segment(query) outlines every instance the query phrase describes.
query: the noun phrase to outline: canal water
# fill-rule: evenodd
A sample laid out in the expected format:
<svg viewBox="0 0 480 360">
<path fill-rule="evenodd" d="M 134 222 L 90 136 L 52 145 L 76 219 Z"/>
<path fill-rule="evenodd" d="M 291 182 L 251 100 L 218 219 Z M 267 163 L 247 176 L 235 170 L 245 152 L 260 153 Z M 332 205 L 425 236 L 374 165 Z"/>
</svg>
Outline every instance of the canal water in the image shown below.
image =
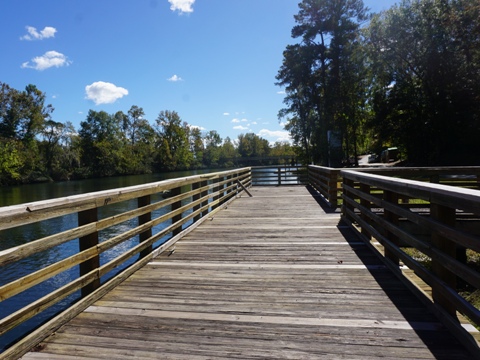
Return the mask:
<svg viewBox="0 0 480 360">
<path fill-rule="evenodd" d="M 73 195 L 137 185 L 210 172 L 215 170 L 199 170 L 156 174 L 129 176 L 50 183 L 46 183 L 7 187 L 0 187 L 0 207 Z M 76 214 L 70 215 L 12 229 L 0 231 L 0 251 L 78 226 Z M 10 282 L 32 272 L 45 267 L 78 251 L 78 240 L 74 240 L 60 246 L 39 253 L 15 263 L 0 267 L 0 286 Z M 44 295 L 78 277 L 79 273 L 78 265 L 32 288 L 4 301 L 0 301 L 0 320 Z M 64 299 L 41 314 L 18 326 L 11 331 L 4 335 L 0 336 L 0 352 L 18 339 L 34 329 L 54 315 L 60 312 L 78 299 L 80 295 L 78 291 Z M 112 204 L 98 210 L 100 219 L 116 213 L 126 211 L 136 206 L 136 201 Z M 133 238 L 117 247 L 109 250 L 103 254 L 100 259 L 101 263 L 106 263 L 127 248 L 138 244 L 138 239 Z M 133 227 L 137 221 L 133 219 L 131 224 L 122 224 L 100 234 L 100 241 L 110 238 L 125 231 L 125 227 Z M 152 216 L 158 216 L 167 211 L 167 209 L 161 209 Z M 136 258 L 116 270 L 118 272 L 136 260 Z M 167 226 L 167 224 L 160 224 L 158 230 Z M 159 242 L 167 240 L 162 238 Z"/>
</svg>

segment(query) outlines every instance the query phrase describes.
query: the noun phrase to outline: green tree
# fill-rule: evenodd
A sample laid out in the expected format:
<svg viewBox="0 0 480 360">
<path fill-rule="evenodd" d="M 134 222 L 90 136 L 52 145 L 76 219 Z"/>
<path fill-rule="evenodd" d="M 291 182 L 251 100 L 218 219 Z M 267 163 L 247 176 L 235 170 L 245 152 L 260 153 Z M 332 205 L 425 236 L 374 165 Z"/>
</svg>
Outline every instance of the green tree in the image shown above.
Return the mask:
<svg viewBox="0 0 480 360">
<path fill-rule="evenodd" d="M 19 153 L 18 146 L 21 146 L 21 144 L 14 140 L 0 139 L 0 185 L 10 185 L 18 182 L 21 178 L 21 170 L 23 162 Z"/>
<path fill-rule="evenodd" d="M 45 105 L 45 97 L 47 96 L 33 85 L 27 85 L 25 91 L 21 92 L 11 88 L 6 84 L 0 82 L 0 137 L 28 142 L 34 140 L 36 135 L 40 132 L 46 120 L 50 118 L 53 108 L 51 105 Z"/>
<path fill-rule="evenodd" d="M 296 145 L 300 145 L 303 150 L 302 156 L 307 164 L 312 161 L 312 153 L 321 154 L 321 144 L 323 139 L 314 139 L 316 126 L 320 124 L 318 123 L 319 115 L 318 111 L 319 99 L 319 92 L 318 79 L 314 70 L 316 63 L 316 47 L 309 44 L 302 45 L 297 44 L 295 45 L 289 45 L 283 53 L 284 57 L 283 63 L 276 77 L 277 81 L 277 85 L 286 87 L 286 95 L 284 102 L 288 107 L 281 110 L 278 115 L 279 119 L 287 118 L 285 128 L 290 134 Z"/>
<path fill-rule="evenodd" d="M 220 155 L 221 149 L 220 151 L 220 146 L 222 143 L 222 139 L 216 130 L 211 130 L 205 135 L 204 139 L 205 147 L 204 162 L 207 167 L 216 167 L 219 165 Z"/>
<path fill-rule="evenodd" d="M 201 168 L 204 164 L 204 160 L 205 148 L 202 135 L 200 128 L 196 127 L 189 127 L 189 136 L 190 150 L 193 155 L 194 160 L 192 164 L 194 168 Z"/>
<path fill-rule="evenodd" d="M 328 133 L 332 132 L 342 139 L 344 153 L 356 152 L 359 119 L 362 115 L 356 107 L 365 102 L 363 94 L 365 90 L 360 87 L 365 83 L 357 80 L 361 79 L 362 56 L 358 55 L 360 47 L 360 25 L 369 18 L 362 0 L 303 0 L 299 5 L 300 11 L 295 17 L 296 25 L 292 30 L 292 37 L 301 39 L 301 43 L 287 48 L 284 54 L 284 62 L 277 76 L 278 84 L 286 86 L 286 104 L 290 106 L 279 115 L 290 115 L 287 128 L 296 143 L 303 147 L 306 160 L 309 161 L 311 148 L 315 162 L 325 163 L 330 162 L 332 150 L 328 143 Z"/>
<path fill-rule="evenodd" d="M 248 133 L 246 134 L 240 134 L 238 137 L 238 152 L 241 157 L 246 158 L 256 157 L 256 158 L 269 156 L 270 149 L 268 140 L 264 139 L 253 133 Z"/>
<path fill-rule="evenodd" d="M 223 141 L 223 142 L 220 149 L 220 164 L 224 166 L 229 168 L 234 167 L 237 163 L 238 153 L 233 143 L 229 137 L 226 137 Z"/>
<path fill-rule="evenodd" d="M 185 122 L 183 123 L 177 112 L 165 110 L 167 111 L 161 111 L 156 120 L 156 130 L 158 138 L 157 142 L 158 154 L 157 163 L 159 168 L 169 170 L 188 169 L 193 161 L 193 155 L 190 150 L 189 133 L 189 125 Z"/>
<path fill-rule="evenodd" d="M 394 144 L 403 148 L 411 162 L 418 165 L 476 164 L 476 142 L 480 133 L 480 113 L 477 106 L 480 95 L 480 55 L 479 4 L 468 0 L 421 0 L 417 1 L 406 1 L 375 17 L 368 28 L 367 36 L 371 66 L 374 71 L 372 75 L 372 103 L 376 114 L 371 124 L 383 144 Z"/>
<path fill-rule="evenodd" d="M 145 126 L 145 121 L 143 118 L 145 114 L 143 108 L 133 105 L 129 110 L 127 116 L 122 116 L 122 129 L 126 137 L 130 141 L 131 145 L 135 145 L 138 139 L 141 134 L 139 130 L 141 126 Z"/>
<path fill-rule="evenodd" d="M 122 151 L 122 143 L 120 135 L 120 122 L 121 116 L 110 115 L 103 111 L 98 112 L 93 110 L 90 110 L 85 121 L 80 123 L 81 128 L 79 134 L 81 141 L 82 154 L 81 157 L 83 166 L 87 169 L 88 173 L 98 177 L 109 176 L 123 173 L 121 168 L 122 158 L 121 149 Z"/>
</svg>

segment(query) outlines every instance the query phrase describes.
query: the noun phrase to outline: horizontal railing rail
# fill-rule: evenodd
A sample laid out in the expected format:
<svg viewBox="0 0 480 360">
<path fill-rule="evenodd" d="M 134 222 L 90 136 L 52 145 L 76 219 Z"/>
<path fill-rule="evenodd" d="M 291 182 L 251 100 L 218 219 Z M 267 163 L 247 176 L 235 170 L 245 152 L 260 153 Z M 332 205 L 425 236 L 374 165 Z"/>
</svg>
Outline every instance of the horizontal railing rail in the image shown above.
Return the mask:
<svg viewBox="0 0 480 360">
<path fill-rule="evenodd" d="M 358 168 L 356 170 L 380 175 L 403 178 L 407 179 L 440 184 L 475 189 L 480 189 L 480 167 L 429 167 L 425 168 L 419 167 L 384 167 L 382 168 Z"/>
<path fill-rule="evenodd" d="M 11 206 L 0 208 L 0 305 L 3 309 L 0 321 L 0 336 L 5 336 L 33 318 L 41 317 L 60 304 L 54 317 L 37 320 L 40 325 L 34 329 L 27 329 L 28 334 L 16 340 L 1 354 L 0 358 L 17 358 L 113 288 L 207 218 L 233 199 L 252 184 L 251 168 L 243 168 L 234 170 L 167 180 L 154 183 Z M 24 229 L 23 226 L 34 226 L 46 235 L 37 239 L 31 239 L 23 244 L 5 247 L 16 229 Z M 48 233 L 49 221 L 63 221 L 70 216 L 76 216 L 75 226 L 56 233 Z M 40 268 L 30 268 L 25 261 L 33 256 L 42 259 Z M 29 292 L 26 303 L 16 300 L 18 296 Z M 38 286 L 49 282 L 49 286 L 38 290 Z M 65 256 L 57 249 L 67 249 Z M 4 315 L 7 304 L 11 311 Z M 60 281 L 61 274 L 69 280 Z M 51 283 L 59 284 L 51 287 Z"/>
<path fill-rule="evenodd" d="M 362 167 L 349 170 L 398 178 L 411 179 L 419 181 L 428 182 L 473 189 L 480 189 L 480 167 L 434 167 L 424 168 L 402 167 Z M 342 196 L 342 178 L 340 174 L 341 169 L 310 165 L 308 167 L 308 178 L 309 184 L 315 188 L 324 198 L 330 207 L 335 208 L 339 207 Z"/>
<path fill-rule="evenodd" d="M 330 207 L 334 208 L 338 208 L 338 200 L 342 190 L 341 186 L 340 169 L 312 165 L 308 165 L 308 176 L 309 184 L 315 188 L 324 198 Z"/>
<path fill-rule="evenodd" d="M 343 181 L 343 194 L 342 219 L 355 228 L 364 240 L 385 259 L 387 265 L 405 280 L 413 280 L 399 265 L 404 265 L 431 288 L 431 306 L 455 333 L 465 333 L 464 329 L 460 326 L 457 312 L 467 317 L 475 326 L 480 327 L 480 311 L 468 301 L 466 294 L 471 294 L 480 289 L 479 257 L 480 253 L 480 191 L 450 186 L 384 176 L 349 170 L 343 170 L 341 174 Z M 466 342 L 472 346 L 477 346 L 468 335 Z M 413 290 L 418 291 L 417 286 L 410 286 Z M 416 282 L 407 282 L 412 285 Z"/>
<path fill-rule="evenodd" d="M 275 166 L 259 166 L 251 167 L 252 171 L 252 186 L 274 186 L 297 185 L 302 185 L 307 184 L 308 180 L 307 170 L 305 166 L 297 165 L 279 165 Z"/>
</svg>

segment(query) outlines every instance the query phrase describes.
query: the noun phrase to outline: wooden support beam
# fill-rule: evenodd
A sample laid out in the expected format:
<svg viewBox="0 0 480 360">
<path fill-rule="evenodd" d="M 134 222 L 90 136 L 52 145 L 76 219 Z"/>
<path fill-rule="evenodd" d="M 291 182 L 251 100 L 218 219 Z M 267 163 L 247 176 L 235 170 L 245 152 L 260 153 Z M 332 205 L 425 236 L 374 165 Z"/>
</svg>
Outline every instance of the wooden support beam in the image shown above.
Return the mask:
<svg viewBox="0 0 480 360">
<path fill-rule="evenodd" d="M 79 251 L 81 252 L 97 246 L 99 244 L 99 240 L 98 231 L 92 233 L 79 238 Z M 85 224 L 93 223 L 98 221 L 98 213 L 97 208 L 93 208 L 93 209 L 81 211 L 78 214 L 78 226 L 87 225 Z M 100 260 L 98 255 L 85 261 L 80 264 L 80 276 L 86 275 L 93 270 L 100 268 Z M 97 279 L 83 287 L 81 291 L 82 297 L 87 296 L 100 287 L 100 279 Z"/>
<path fill-rule="evenodd" d="M 386 209 L 384 211 L 384 217 L 386 221 L 387 221 L 396 227 L 398 227 L 399 223 L 399 216 L 393 212 Z M 384 190 L 383 199 L 387 202 L 395 205 L 399 205 L 398 204 L 399 197 L 397 193 L 390 191 Z M 386 246 L 385 249 L 385 257 L 392 261 L 394 264 L 399 265 L 399 259 L 397 255 Z M 385 229 L 385 237 L 389 240 L 395 245 L 399 245 L 399 240 L 397 236 L 393 233 Z"/>
<path fill-rule="evenodd" d="M 179 209 L 182 206 L 181 201 L 177 201 L 171 205 L 171 210 L 172 212 Z M 181 194 L 181 187 L 178 187 L 173 189 L 172 188 L 171 193 L 172 197 L 177 196 Z M 179 214 L 172 217 L 172 224 L 179 222 L 182 218 L 182 214 Z M 173 230 L 172 235 L 173 236 L 177 235 L 178 234 L 182 231 L 182 227 L 180 225 L 179 227 Z"/>
<path fill-rule="evenodd" d="M 431 215 L 434 220 L 449 226 L 455 226 L 455 209 L 448 207 L 432 203 L 431 206 Z M 457 252 L 456 244 L 446 237 L 435 231 L 432 235 L 432 244 L 448 256 L 454 259 L 456 258 Z M 456 289 L 457 285 L 457 276 L 446 268 L 441 262 L 432 260 L 432 270 L 440 279 L 453 289 Z M 435 302 L 442 306 L 448 313 L 454 317 L 456 317 L 456 307 L 438 291 L 435 286 L 432 289 L 432 296 Z"/>
<path fill-rule="evenodd" d="M 151 195 L 147 195 L 137 199 L 138 207 L 139 208 L 150 205 L 151 201 Z M 151 221 L 151 212 L 138 216 L 138 224 L 139 226 Z M 147 230 L 139 234 L 139 241 L 142 242 L 148 240 L 152 235 L 152 229 L 148 228 Z M 140 258 L 147 256 L 153 250 L 151 245 L 140 252 Z"/>
<path fill-rule="evenodd" d="M 253 196 L 245 187 L 239 180 L 237 180 L 237 184 L 250 196 L 248 197 L 253 197 Z"/>
</svg>

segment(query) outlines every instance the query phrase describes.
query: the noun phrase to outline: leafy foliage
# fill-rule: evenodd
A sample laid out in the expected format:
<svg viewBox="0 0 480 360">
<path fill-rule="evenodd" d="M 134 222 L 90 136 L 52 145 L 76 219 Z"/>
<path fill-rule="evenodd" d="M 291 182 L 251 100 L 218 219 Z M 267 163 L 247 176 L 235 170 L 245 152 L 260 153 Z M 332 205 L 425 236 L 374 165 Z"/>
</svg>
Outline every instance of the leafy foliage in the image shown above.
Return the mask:
<svg viewBox="0 0 480 360">
<path fill-rule="evenodd" d="M 303 0 L 299 5 L 299 13 L 295 16 L 296 24 L 292 31 L 292 37 L 300 39 L 298 44 L 287 46 L 282 66 L 277 75 L 277 84 L 286 87 L 285 107 L 279 113 L 279 118 L 286 118 L 286 127 L 296 144 L 301 147 L 303 158 L 323 164 L 339 165 L 333 153 L 339 148 L 343 158 L 373 149 L 378 152 L 385 147 L 398 145 L 413 165 L 456 165 L 477 163 L 476 140 L 480 134 L 480 12 L 480 3 L 472 0 L 405 0 L 385 12 L 370 16 L 361 0 Z M 329 139 L 339 140 L 338 148 Z"/>
</svg>

